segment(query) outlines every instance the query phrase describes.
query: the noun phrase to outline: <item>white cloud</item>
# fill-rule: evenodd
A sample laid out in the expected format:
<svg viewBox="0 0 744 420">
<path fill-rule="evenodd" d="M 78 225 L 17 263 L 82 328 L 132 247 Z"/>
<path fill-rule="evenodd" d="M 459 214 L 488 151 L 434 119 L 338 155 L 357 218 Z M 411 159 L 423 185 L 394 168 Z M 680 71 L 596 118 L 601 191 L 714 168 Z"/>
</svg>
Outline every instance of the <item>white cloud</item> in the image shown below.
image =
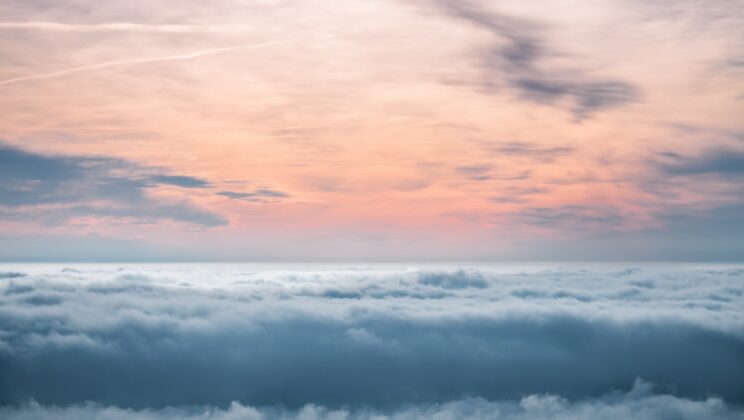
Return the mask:
<svg viewBox="0 0 744 420">
<path fill-rule="evenodd" d="M 96 266 L 56 267 L 42 265 L 9 267 L 3 271 L 25 274 L 0 280 L 0 405 L 21 404 L 32 399 L 42 403 L 12 412 L 18 417 L 39 409 L 53 417 L 94 415 L 108 409 L 114 419 L 122 406 L 137 409 L 191 406 L 226 407 L 232 400 L 244 404 L 210 414 L 222 419 L 239 409 L 259 415 L 265 411 L 246 407 L 287 406 L 296 415 L 318 409 L 323 416 L 348 406 L 350 418 L 365 418 L 364 406 L 378 414 L 394 414 L 400 418 L 439 415 L 443 418 L 488 417 L 495 411 L 508 418 L 598 418 L 659 417 L 668 412 L 705 413 L 712 409 L 733 416 L 721 401 L 740 404 L 744 387 L 743 268 L 716 266 L 610 266 L 434 267 L 414 268 L 377 266 L 321 269 L 310 266 L 191 265 L 147 266 L 137 269 Z M 639 384 L 622 399 L 612 392 L 629 390 L 637 377 L 653 382 L 655 389 Z M 141 414 L 162 419 L 167 413 L 161 410 Z M 101 405 L 79 406 L 89 400 Z"/>
<path fill-rule="evenodd" d="M 276 407 L 251 407 L 233 401 L 227 408 L 199 407 L 188 409 L 167 408 L 159 410 L 134 410 L 98 405 L 90 403 L 65 407 L 45 406 L 32 402 L 15 409 L 0 409 L 0 415 L 9 420 L 24 420 L 69 419 L 82 420 L 105 419 L 110 420 L 136 418 L 146 420 L 193 419 L 227 420 L 231 419 L 256 420 L 280 419 L 293 420 L 404 420 L 408 419 L 467 420 L 492 419 L 514 420 L 559 419 L 584 420 L 605 419 L 610 420 L 631 418 L 640 420 L 668 418 L 685 419 L 743 419 L 744 414 L 716 398 L 693 400 L 666 395 L 651 395 L 648 391 L 650 384 L 638 381 L 628 394 L 613 393 L 596 398 L 572 402 L 554 395 L 530 395 L 515 401 L 488 401 L 481 398 L 472 398 L 443 403 L 413 405 L 393 410 L 357 409 L 331 409 L 311 403 L 296 410 L 288 410 Z"/>
</svg>

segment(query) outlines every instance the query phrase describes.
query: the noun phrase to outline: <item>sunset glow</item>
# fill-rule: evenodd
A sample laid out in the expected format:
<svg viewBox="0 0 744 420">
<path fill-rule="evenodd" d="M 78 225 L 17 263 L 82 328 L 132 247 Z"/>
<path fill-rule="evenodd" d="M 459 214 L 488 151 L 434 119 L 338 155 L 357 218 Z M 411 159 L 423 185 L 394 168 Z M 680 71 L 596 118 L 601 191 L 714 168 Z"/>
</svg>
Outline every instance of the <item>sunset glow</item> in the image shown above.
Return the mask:
<svg viewBox="0 0 744 420">
<path fill-rule="evenodd" d="M 0 417 L 4 420 L 707 420 L 744 420 L 744 0 L 0 0 Z"/>
<path fill-rule="evenodd" d="M 2 154 L 24 153 L 31 165 L 59 165 L 48 173 L 20 174 L 4 168 L 2 194 L 3 259 L 36 259 L 51 247 L 59 250 L 50 259 L 74 259 L 92 252 L 96 259 L 184 259 L 198 255 L 209 260 L 316 259 L 430 260 L 553 259 L 731 259 L 743 256 L 728 245 L 742 232 L 719 228 L 734 221 L 725 218 L 743 209 L 741 176 L 744 171 L 743 13 L 737 2 L 529 1 L 521 2 L 391 1 L 221 2 L 109 2 L 99 7 L 82 0 L 32 8 L 28 2 L 4 2 L 1 7 L 0 125 Z M 705 232 L 696 245 L 682 237 L 682 227 Z"/>
</svg>

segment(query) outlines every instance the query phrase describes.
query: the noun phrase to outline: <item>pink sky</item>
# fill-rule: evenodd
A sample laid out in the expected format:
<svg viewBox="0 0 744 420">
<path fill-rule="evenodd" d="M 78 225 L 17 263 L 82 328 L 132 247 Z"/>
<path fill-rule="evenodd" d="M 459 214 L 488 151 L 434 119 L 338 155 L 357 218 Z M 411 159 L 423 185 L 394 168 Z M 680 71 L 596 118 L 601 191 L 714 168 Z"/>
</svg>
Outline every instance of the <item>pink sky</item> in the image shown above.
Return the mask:
<svg viewBox="0 0 744 420">
<path fill-rule="evenodd" d="M 0 191 L 0 259 L 220 259 L 224 260 L 633 259 L 741 259 L 744 161 L 744 9 L 739 1 L 460 1 L 123 1 L 74 0 L 48 4 L 11 0 L 0 4 L 0 169 L 6 184 Z"/>
</svg>

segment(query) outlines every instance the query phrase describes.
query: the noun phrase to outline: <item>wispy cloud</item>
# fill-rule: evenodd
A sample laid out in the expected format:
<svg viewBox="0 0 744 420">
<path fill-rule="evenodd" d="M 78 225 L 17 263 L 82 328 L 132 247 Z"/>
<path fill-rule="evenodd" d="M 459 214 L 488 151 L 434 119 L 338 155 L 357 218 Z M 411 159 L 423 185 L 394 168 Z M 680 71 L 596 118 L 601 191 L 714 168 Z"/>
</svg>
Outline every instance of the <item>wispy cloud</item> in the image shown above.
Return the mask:
<svg viewBox="0 0 744 420">
<path fill-rule="evenodd" d="M 744 150 L 733 148 L 718 147 L 707 149 L 697 156 L 687 156 L 672 152 L 664 153 L 660 155 L 661 161 L 656 164 L 666 173 L 672 175 L 698 175 L 715 174 L 727 177 L 735 177 L 744 176 Z"/>
<path fill-rule="evenodd" d="M 155 175 L 150 178 L 150 180 L 157 184 L 164 184 L 173 185 L 185 188 L 205 188 L 210 186 L 210 183 L 206 180 L 201 178 L 181 175 Z"/>
<path fill-rule="evenodd" d="M 489 173 L 491 170 L 491 164 L 478 164 L 476 165 L 460 166 L 455 168 L 456 172 L 466 177 L 471 180 L 476 181 L 483 181 L 491 179 Z"/>
<path fill-rule="evenodd" d="M 226 224 L 226 220 L 215 214 L 197 208 L 187 201 L 170 202 L 156 198 L 148 190 L 159 185 L 172 185 L 190 189 L 210 187 L 205 179 L 189 176 L 168 174 L 165 169 L 140 165 L 120 158 L 96 156 L 50 155 L 33 152 L 0 143 L 0 173 L 4 182 L 0 186 L 0 204 L 10 209 L 4 212 L 3 218 L 37 218 L 41 220 L 60 222 L 75 216 L 88 215 L 104 217 L 128 217 L 144 220 L 168 219 L 207 226 L 217 226 Z"/>
<path fill-rule="evenodd" d="M 637 101 L 639 97 L 639 89 L 632 84 L 621 80 L 599 79 L 587 75 L 579 68 L 545 68 L 542 62 L 544 58 L 555 53 L 551 51 L 541 33 L 541 28 L 535 23 L 488 11 L 469 1 L 435 0 L 434 3 L 447 14 L 490 32 L 500 41 L 506 42 L 503 46 L 499 44 L 484 52 L 478 58 L 487 74 L 488 79 L 480 83 L 483 90 L 488 93 L 499 92 L 491 86 L 502 80 L 518 92 L 523 99 L 537 103 L 554 104 L 565 98 L 571 102 L 571 111 L 578 120 L 586 118 L 597 112 L 624 105 Z"/>
<path fill-rule="evenodd" d="M 99 70 L 111 67 L 159 62 L 192 60 L 207 56 L 237 51 L 264 48 L 285 44 L 289 44 L 298 41 L 293 39 L 289 40 L 271 41 L 245 45 L 231 46 L 201 50 L 187 53 L 154 57 L 123 59 L 69 68 L 47 73 L 17 77 L 3 80 L 0 80 L 0 86 L 7 85 L 36 80 L 55 78 L 64 76 L 76 73 Z M 338 34 L 329 34 L 318 38 L 320 39 L 338 36 Z"/>
<path fill-rule="evenodd" d="M 285 198 L 289 196 L 287 193 L 281 191 L 265 188 L 260 188 L 249 192 L 221 191 L 216 194 L 232 199 L 257 202 L 258 201 L 263 201 L 266 199 L 276 199 Z"/>
<path fill-rule="evenodd" d="M 148 24 L 125 22 L 118 22 L 91 24 L 76 24 L 57 22 L 39 21 L 9 22 L 0 22 L 0 30 L 31 30 L 61 32 L 81 32 L 85 33 L 92 32 L 143 32 L 166 33 L 180 34 L 197 33 L 229 33 L 245 31 L 252 28 L 248 25 L 192 25 L 170 24 Z"/>
<path fill-rule="evenodd" d="M 495 154 L 505 156 L 523 157 L 545 162 L 550 162 L 559 157 L 570 155 L 574 152 L 575 148 L 568 146 L 545 146 L 537 144 L 522 142 L 508 142 L 500 143 L 497 142 L 493 143 L 484 143 L 484 147 Z"/>
<path fill-rule="evenodd" d="M 522 209 L 511 215 L 516 219 L 529 225 L 534 225 L 563 230 L 569 232 L 580 232 L 601 226 L 616 226 L 625 220 L 622 212 L 611 207 L 603 206 L 569 205 L 564 206 L 550 207 L 530 207 Z"/>
<path fill-rule="evenodd" d="M 0 85 L 6 85 L 35 80 L 54 78 L 76 73 L 96 70 L 125 65 L 142 64 L 146 63 L 172 61 L 189 60 L 211 55 L 225 53 L 240 50 L 267 47 L 281 43 L 279 42 L 269 42 L 257 44 L 227 47 L 203 50 L 189 53 L 165 56 L 118 60 L 70 68 L 48 73 L 17 77 L 3 80 L 0 80 Z"/>
</svg>

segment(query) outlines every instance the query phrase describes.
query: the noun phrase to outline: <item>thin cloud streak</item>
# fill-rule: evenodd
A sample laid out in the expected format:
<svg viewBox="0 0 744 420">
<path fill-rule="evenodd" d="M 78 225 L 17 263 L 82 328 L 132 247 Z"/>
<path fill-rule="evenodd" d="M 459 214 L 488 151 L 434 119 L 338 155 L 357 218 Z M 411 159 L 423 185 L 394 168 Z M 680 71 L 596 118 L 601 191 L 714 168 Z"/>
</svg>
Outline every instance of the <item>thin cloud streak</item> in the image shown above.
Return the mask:
<svg viewBox="0 0 744 420">
<path fill-rule="evenodd" d="M 29 22 L 0 22 L 0 29 L 21 30 L 31 30 L 65 32 L 97 32 L 106 31 L 129 32 L 183 33 L 231 33 L 244 31 L 251 28 L 249 25 L 191 25 L 169 24 L 142 24 L 126 22 L 117 22 L 97 24 L 73 24 L 56 22 L 36 21 Z"/>
<path fill-rule="evenodd" d="M 77 67 L 61 70 L 49 73 L 13 78 L 0 81 L 0 85 L 7 85 L 34 80 L 47 79 L 54 78 L 76 73 L 124 65 L 141 64 L 145 63 L 171 61 L 190 60 L 206 56 L 241 50 L 255 49 L 287 44 L 298 42 L 294 39 L 292 40 L 274 41 L 255 44 L 226 47 L 198 51 L 190 53 L 166 56 L 144 58 L 138 59 L 119 60 Z M 325 38 L 341 36 L 337 34 L 329 34 L 320 38 Z"/>
</svg>

